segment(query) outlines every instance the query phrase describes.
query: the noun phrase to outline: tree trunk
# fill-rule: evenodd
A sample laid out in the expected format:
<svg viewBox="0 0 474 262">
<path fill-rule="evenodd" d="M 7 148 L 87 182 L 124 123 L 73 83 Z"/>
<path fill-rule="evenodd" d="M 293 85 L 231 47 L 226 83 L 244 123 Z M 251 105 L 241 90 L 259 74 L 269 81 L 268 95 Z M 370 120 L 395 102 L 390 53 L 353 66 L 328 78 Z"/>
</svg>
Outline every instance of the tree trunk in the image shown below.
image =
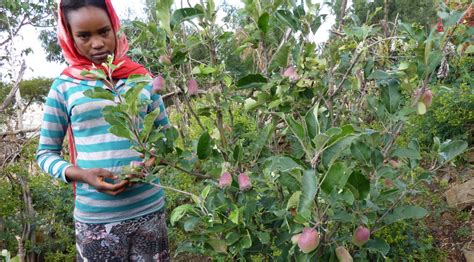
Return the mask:
<svg viewBox="0 0 474 262">
<path fill-rule="evenodd" d="M 0 217 L 0 235 L 5 235 L 5 221 L 3 217 Z M 4 241 L 0 239 L 0 250 L 6 249 L 6 243 L 4 243 Z"/>
<path fill-rule="evenodd" d="M 339 28 L 344 25 L 344 19 L 346 12 L 347 4 L 347 0 L 342 0 L 341 2 L 340 13 L 339 17 L 340 19 Z"/>
<path fill-rule="evenodd" d="M 20 184 L 22 191 L 22 198 L 24 205 L 24 209 L 22 210 L 23 230 L 21 236 L 17 236 L 18 246 L 18 255 L 21 261 L 25 261 L 32 262 L 36 261 L 36 254 L 33 252 L 26 253 L 25 245 L 26 243 L 35 244 L 35 216 L 36 212 L 33 206 L 33 201 L 29 187 L 26 179 L 20 175 L 16 175 Z"/>
<path fill-rule="evenodd" d="M 23 128 L 23 111 L 24 107 L 21 95 L 20 89 L 18 88 L 15 95 L 16 104 L 17 118 L 16 130 L 22 130 Z"/>
</svg>

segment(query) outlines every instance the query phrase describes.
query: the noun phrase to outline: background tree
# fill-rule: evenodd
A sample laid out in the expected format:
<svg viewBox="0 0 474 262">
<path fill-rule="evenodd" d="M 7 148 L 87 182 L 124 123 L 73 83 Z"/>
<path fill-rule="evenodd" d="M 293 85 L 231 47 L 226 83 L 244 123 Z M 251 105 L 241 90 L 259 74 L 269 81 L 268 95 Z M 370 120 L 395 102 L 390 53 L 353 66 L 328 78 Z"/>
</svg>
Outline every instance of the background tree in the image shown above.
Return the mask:
<svg viewBox="0 0 474 262">
<path fill-rule="evenodd" d="M 353 0 L 351 7 L 347 6 L 348 10 L 342 8 L 344 4 L 347 5 L 346 0 L 336 0 L 336 1 L 328 3 L 336 17 L 337 22 L 341 21 L 343 17 L 340 16 L 343 14 L 347 15 L 351 13 L 354 14 L 361 23 L 367 23 L 371 24 L 380 23 L 380 21 L 388 21 L 393 22 L 397 16 L 401 21 L 409 23 L 416 22 L 422 25 L 427 29 L 431 27 L 437 20 L 436 11 L 439 1 L 435 0 L 422 0 L 418 1 L 402 0 Z"/>
</svg>

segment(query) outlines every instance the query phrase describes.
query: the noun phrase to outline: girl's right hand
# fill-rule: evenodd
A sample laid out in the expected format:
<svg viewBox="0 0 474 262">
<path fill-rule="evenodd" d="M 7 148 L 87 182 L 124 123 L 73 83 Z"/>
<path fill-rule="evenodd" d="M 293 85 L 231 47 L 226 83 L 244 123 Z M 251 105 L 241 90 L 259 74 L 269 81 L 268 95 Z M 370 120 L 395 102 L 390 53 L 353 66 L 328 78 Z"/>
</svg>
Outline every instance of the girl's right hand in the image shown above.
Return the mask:
<svg viewBox="0 0 474 262">
<path fill-rule="evenodd" d="M 86 169 L 82 169 L 78 167 L 70 167 L 66 169 L 66 176 L 69 181 L 76 181 L 88 184 L 93 187 L 98 191 L 104 193 L 114 196 L 119 194 L 125 190 L 127 185 L 130 181 L 124 180 L 118 183 L 114 184 L 105 181 L 105 178 L 115 179 L 119 178 L 109 171 L 100 168 Z"/>
</svg>

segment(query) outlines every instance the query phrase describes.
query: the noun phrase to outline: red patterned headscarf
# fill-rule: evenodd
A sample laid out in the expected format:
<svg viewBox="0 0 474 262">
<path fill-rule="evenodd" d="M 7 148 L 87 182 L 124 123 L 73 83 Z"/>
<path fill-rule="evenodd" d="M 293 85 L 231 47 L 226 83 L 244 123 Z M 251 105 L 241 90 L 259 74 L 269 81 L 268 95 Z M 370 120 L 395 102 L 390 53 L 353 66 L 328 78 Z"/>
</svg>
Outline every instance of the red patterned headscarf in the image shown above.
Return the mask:
<svg viewBox="0 0 474 262">
<path fill-rule="evenodd" d="M 64 56 L 69 65 L 63 72 L 64 74 L 77 79 L 88 79 L 87 77 L 81 76 L 80 72 L 83 70 L 91 70 L 93 62 L 80 54 L 76 48 L 74 42 L 72 35 L 68 28 L 66 18 L 60 4 L 59 5 L 58 40 Z M 119 79 L 122 78 L 126 78 L 132 74 L 151 74 L 141 65 L 130 60 L 126 53 L 128 50 L 128 42 L 124 33 L 117 37 L 117 32 L 119 32 L 121 26 L 120 21 L 116 13 L 110 0 L 104 0 L 106 5 L 108 14 L 116 37 L 116 46 L 113 64 L 116 65 L 123 62 L 121 66 L 113 72 L 113 78 Z M 104 68 L 100 65 L 95 64 L 95 67 L 103 69 Z"/>
</svg>

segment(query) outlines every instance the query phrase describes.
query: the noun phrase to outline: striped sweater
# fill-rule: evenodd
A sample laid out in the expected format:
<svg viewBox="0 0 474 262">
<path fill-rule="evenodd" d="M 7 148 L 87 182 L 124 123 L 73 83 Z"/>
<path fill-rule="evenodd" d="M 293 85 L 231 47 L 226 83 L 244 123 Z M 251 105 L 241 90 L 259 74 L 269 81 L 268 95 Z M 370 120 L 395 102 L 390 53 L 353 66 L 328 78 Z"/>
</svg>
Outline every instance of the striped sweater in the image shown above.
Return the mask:
<svg viewBox="0 0 474 262">
<path fill-rule="evenodd" d="M 61 156 L 62 144 L 67 131 L 68 125 L 71 125 L 77 152 L 77 166 L 84 169 L 93 168 L 103 168 L 115 174 L 121 173 L 122 168 L 135 160 L 141 160 L 138 153 L 130 148 L 132 144 L 127 139 L 118 137 L 112 134 L 108 130 L 110 126 L 104 119 L 102 109 L 107 105 L 114 104 L 110 101 L 101 99 L 92 99 L 83 95 L 84 91 L 97 87 L 104 87 L 103 81 L 90 81 L 74 79 L 61 74 L 54 82 L 50 90 L 44 106 L 44 114 L 40 134 L 40 139 L 36 157 L 38 163 L 42 170 L 54 177 L 67 183 L 65 175 L 65 170 L 72 165 Z M 164 194 L 162 189 L 146 184 L 135 184 L 116 196 L 112 196 L 99 192 L 94 188 L 85 183 L 78 183 L 76 185 L 76 192 L 74 218 L 78 221 L 86 223 L 108 223 L 117 222 L 145 215 L 160 210 L 164 205 Z M 143 108 L 142 113 L 150 112 L 160 106 L 161 113 L 155 122 L 155 126 L 162 126 L 166 128 L 169 124 L 161 96 L 151 93 L 151 85 L 146 85 L 141 94 L 141 99 L 148 99 L 153 101 L 147 108 Z M 124 80 L 119 80 L 116 85 L 119 92 L 123 94 L 131 87 L 126 85 Z M 159 182 L 158 178 L 155 182 Z"/>
</svg>

